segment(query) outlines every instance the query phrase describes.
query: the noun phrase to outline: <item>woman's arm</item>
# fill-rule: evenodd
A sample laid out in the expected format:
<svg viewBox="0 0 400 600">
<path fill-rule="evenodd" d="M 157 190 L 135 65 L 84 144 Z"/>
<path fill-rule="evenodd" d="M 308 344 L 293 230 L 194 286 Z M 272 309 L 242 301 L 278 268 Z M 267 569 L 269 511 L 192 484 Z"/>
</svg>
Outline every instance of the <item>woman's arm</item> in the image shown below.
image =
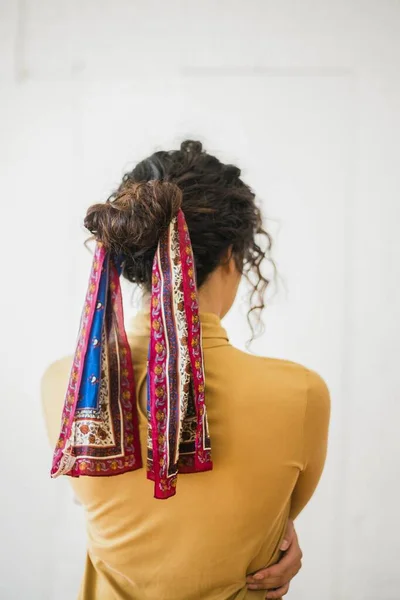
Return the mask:
<svg viewBox="0 0 400 600">
<path fill-rule="evenodd" d="M 304 420 L 303 445 L 303 467 L 292 495 L 290 518 L 285 536 L 280 549 L 285 551 L 281 559 L 274 565 L 262 570 L 247 578 L 248 587 L 253 590 L 262 589 L 269 590 L 265 598 L 280 598 L 288 592 L 291 579 L 297 574 L 301 567 L 302 554 L 292 520 L 297 517 L 310 499 L 314 492 L 322 473 L 326 457 L 330 411 L 330 395 L 326 383 L 315 371 L 307 371 L 308 384 L 307 395 L 307 401 Z"/>
<path fill-rule="evenodd" d="M 309 370 L 307 373 L 308 381 L 307 402 L 304 420 L 303 467 L 292 495 L 290 517 L 293 521 L 305 506 L 313 495 L 321 476 L 325 462 L 327 450 L 329 420 L 330 416 L 330 396 L 328 388 L 324 380 L 315 372 Z"/>
</svg>

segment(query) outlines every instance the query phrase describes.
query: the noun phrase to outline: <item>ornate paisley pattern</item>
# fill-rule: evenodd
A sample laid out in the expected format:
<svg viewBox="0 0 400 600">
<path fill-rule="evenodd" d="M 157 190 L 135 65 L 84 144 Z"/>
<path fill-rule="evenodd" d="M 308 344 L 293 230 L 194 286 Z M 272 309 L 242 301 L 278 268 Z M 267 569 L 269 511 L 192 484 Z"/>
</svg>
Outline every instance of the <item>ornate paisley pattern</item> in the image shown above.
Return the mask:
<svg viewBox="0 0 400 600">
<path fill-rule="evenodd" d="M 204 368 L 194 260 L 189 234 L 183 212 L 179 212 L 161 236 L 153 263 L 151 308 L 150 312 L 151 328 L 148 365 L 148 443 L 147 464 L 148 478 L 154 481 L 154 494 L 156 498 L 167 498 L 175 494 L 178 474 L 212 469 L 210 442 L 205 402 Z M 77 344 L 63 411 L 60 437 L 53 458 L 52 477 L 67 473 L 72 476 L 89 475 L 114 475 L 142 467 L 133 367 L 131 355 L 124 327 L 120 283 L 121 259 L 108 254 L 99 243 L 96 248 Z"/>
<path fill-rule="evenodd" d="M 119 278 L 119 270 L 102 246 L 98 245 L 95 252 L 78 339 L 63 410 L 60 436 L 53 458 L 52 477 L 67 473 L 72 476 L 89 475 L 96 476 L 117 474 L 142 467 L 132 359 L 123 323 L 122 299 Z"/>
<path fill-rule="evenodd" d="M 167 498 L 175 493 L 178 472 L 194 472 L 212 469 L 210 442 L 204 395 L 205 390 L 204 369 L 194 261 L 188 229 L 181 210 L 162 237 L 153 263 L 151 311 L 151 334 L 148 373 L 148 412 L 149 422 L 148 477 L 155 481 L 155 495 L 159 498 Z"/>
</svg>

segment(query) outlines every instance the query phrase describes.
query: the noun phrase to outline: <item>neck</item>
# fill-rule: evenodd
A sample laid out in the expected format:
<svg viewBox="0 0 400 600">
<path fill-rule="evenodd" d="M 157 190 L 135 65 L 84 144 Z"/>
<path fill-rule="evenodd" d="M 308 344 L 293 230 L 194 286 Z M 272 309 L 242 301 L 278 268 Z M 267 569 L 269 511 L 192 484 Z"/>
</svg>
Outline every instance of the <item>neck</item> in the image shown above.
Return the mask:
<svg viewBox="0 0 400 600">
<path fill-rule="evenodd" d="M 212 283 L 207 281 L 203 285 L 198 291 L 199 303 L 199 311 L 202 313 L 212 313 L 217 315 L 221 319 L 224 313 L 223 306 L 223 294 L 218 291 Z"/>
</svg>

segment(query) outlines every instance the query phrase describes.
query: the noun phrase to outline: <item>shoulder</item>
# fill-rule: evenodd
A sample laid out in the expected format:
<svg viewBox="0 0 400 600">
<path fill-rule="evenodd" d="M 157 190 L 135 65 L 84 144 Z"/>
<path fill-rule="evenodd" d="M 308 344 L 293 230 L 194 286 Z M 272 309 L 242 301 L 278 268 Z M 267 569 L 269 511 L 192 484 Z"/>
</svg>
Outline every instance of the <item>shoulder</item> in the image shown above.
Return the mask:
<svg viewBox="0 0 400 600">
<path fill-rule="evenodd" d="M 308 385 L 308 391 L 309 395 L 326 399 L 330 394 L 328 386 L 326 382 L 320 374 L 313 370 L 305 367 Z"/>
<path fill-rule="evenodd" d="M 72 356 L 68 356 L 60 359 L 52 363 L 47 367 L 42 376 L 42 384 L 46 385 L 59 379 L 60 376 L 64 376 L 69 373 L 72 363 Z"/>
<path fill-rule="evenodd" d="M 41 384 L 41 393 L 43 402 L 51 402 L 53 397 L 58 396 L 59 391 L 63 388 L 65 391 L 72 363 L 72 357 L 68 356 L 60 359 L 50 364 L 42 375 Z"/>
<path fill-rule="evenodd" d="M 60 420 L 64 401 L 65 392 L 67 388 L 68 380 L 72 363 L 72 357 L 70 356 L 61 359 L 51 364 L 45 371 L 41 380 L 41 398 L 46 427 L 51 443 L 55 443 L 59 433 Z"/>
<path fill-rule="evenodd" d="M 240 364 L 248 373 L 253 375 L 258 379 L 272 379 L 286 383 L 293 383 L 305 389 L 308 385 L 308 372 L 313 373 L 306 367 L 299 363 L 290 360 L 260 356 L 248 353 L 231 346 L 233 356 L 236 363 Z"/>
<path fill-rule="evenodd" d="M 321 407 L 325 410 L 329 410 L 330 398 L 328 386 L 323 378 L 315 371 L 302 364 L 289 360 L 252 355 L 235 348 L 231 347 L 231 354 L 237 373 L 241 378 L 245 373 L 247 385 L 251 386 L 254 391 L 259 390 L 264 394 L 266 390 L 276 395 L 283 402 L 291 404 L 296 403 L 305 410 L 308 404 L 312 410 L 316 407 Z"/>
<path fill-rule="evenodd" d="M 328 420 L 330 415 L 330 391 L 326 382 L 316 371 L 310 369 L 306 369 L 307 381 L 307 405 L 306 409 L 309 419 L 317 418 L 318 419 Z"/>
</svg>

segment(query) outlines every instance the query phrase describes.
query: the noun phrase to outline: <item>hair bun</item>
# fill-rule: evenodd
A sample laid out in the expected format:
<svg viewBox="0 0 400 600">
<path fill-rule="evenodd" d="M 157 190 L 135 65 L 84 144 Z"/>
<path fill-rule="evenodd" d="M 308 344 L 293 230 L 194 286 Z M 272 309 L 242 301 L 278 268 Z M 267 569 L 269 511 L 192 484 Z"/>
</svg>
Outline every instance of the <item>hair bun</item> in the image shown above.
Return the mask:
<svg viewBox="0 0 400 600">
<path fill-rule="evenodd" d="M 166 229 L 181 207 L 182 201 L 182 193 L 179 187 L 173 183 L 162 181 L 136 182 L 125 180 L 116 193 L 108 199 L 106 203 L 93 205 L 88 209 L 84 224 L 87 229 L 108 249 L 120 253 L 129 254 L 148 249 L 156 245 L 162 232 Z"/>
<path fill-rule="evenodd" d="M 190 140 L 186 140 L 181 143 L 181 151 L 184 152 L 191 154 L 201 154 L 202 152 L 202 143 L 199 141 Z"/>
</svg>

